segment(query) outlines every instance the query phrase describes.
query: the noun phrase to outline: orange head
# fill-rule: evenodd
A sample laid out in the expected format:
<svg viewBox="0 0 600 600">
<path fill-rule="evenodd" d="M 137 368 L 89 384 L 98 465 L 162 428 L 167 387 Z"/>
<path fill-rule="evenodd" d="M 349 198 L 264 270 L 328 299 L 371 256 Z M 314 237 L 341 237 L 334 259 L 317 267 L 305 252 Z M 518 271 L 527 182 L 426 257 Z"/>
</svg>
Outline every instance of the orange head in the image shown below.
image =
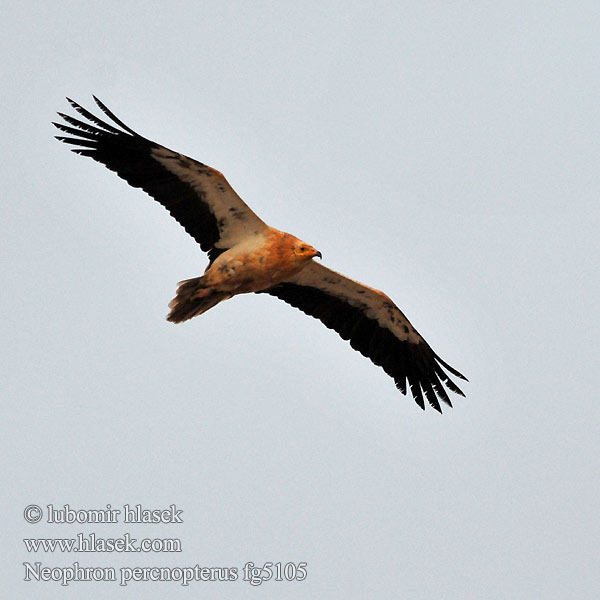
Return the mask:
<svg viewBox="0 0 600 600">
<path fill-rule="evenodd" d="M 321 252 L 318 251 L 313 247 L 299 240 L 293 245 L 293 251 L 296 258 L 300 260 L 308 260 L 314 257 L 322 258 Z"/>
</svg>

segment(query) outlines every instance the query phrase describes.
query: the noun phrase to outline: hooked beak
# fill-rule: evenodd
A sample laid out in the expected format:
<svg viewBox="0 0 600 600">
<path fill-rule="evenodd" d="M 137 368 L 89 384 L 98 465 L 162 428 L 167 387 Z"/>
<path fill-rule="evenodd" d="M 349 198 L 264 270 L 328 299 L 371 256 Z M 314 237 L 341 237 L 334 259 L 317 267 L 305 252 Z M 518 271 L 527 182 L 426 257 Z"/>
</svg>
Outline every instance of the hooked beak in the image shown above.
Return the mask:
<svg viewBox="0 0 600 600">
<path fill-rule="evenodd" d="M 322 255 L 320 251 L 316 251 L 316 253 L 314 257 L 318 257 L 318 258 L 322 259 Z"/>
</svg>

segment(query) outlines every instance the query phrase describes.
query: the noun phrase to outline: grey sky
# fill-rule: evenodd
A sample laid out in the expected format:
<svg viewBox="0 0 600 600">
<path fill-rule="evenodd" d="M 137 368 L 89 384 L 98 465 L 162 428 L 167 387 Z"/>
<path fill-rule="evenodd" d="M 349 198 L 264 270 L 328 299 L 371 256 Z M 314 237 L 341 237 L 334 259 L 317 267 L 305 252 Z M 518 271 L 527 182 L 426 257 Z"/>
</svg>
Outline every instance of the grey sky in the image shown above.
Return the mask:
<svg viewBox="0 0 600 600">
<path fill-rule="evenodd" d="M 598 593 L 599 494 L 598 277 L 600 92 L 599 5 L 595 2 L 379 2 L 11 2 L 3 8 L 1 189 L 4 202 L 2 326 L 6 352 L 2 365 L 3 583 L 12 598 L 204 598 L 596 598 Z M 420 409 L 396 390 L 391 379 L 320 324 L 272 298 L 251 295 L 234 299 L 181 326 L 164 319 L 178 280 L 201 274 L 207 261 L 196 244 L 160 206 L 93 161 L 76 156 L 53 140 L 55 112 L 68 110 L 67 95 L 92 109 L 94 93 L 135 131 L 220 169 L 250 206 L 271 225 L 295 233 L 322 251 L 324 264 L 388 293 L 441 356 L 468 376 L 467 395 L 442 415 Z M 51 566 L 233 566 L 306 560 L 308 576 L 304 582 L 224 583 L 89 583 L 24 582 L 23 561 Z M 184 523 L 168 525 L 30 525 L 22 517 L 27 504 L 99 508 L 108 504 L 182 508 Z M 94 554 L 26 552 L 23 537 L 72 537 L 79 532 L 117 536 L 181 538 L 182 553 Z"/>
</svg>

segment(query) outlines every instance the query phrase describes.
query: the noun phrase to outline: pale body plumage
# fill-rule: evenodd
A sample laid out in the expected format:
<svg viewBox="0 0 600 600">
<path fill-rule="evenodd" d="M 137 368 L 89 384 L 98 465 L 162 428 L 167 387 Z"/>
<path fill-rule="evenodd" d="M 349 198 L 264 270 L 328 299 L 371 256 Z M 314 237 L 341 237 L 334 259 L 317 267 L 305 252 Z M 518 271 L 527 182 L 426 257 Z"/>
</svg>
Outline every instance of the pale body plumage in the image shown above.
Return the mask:
<svg viewBox="0 0 600 600">
<path fill-rule="evenodd" d="M 203 313 L 220 302 L 239 294 L 254 292 L 261 292 L 290 279 L 304 269 L 312 258 L 322 254 L 295 236 L 267 226 L 257 234 L 244 239 L 218 256 L 207 268 L 203 276 L 180 282 L 176 296 L 169 305 L 171 309 L 168 319 L 173 322 L 181 322 Z"/>
<path fill-rule="evenodd" d="M 240 293 L 259 292 L 292 277 L 302 270 L 310 259 L 320 255 L 316 249 L 290 234 L 270 228 L 268 230 L 236 245 L 217 257 L 213 263 L 207 268 L 204 277 L 209 285 L 218 286 L 219 290 Z"/>
</svg>

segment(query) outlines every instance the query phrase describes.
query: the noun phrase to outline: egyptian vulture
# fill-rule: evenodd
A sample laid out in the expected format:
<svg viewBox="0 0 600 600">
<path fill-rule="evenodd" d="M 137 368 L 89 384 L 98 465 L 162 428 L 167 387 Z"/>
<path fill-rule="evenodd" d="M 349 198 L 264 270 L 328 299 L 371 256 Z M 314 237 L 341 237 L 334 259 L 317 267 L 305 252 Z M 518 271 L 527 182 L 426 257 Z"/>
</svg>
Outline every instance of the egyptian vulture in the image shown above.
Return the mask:
<svg viewBox="0 0 600 600">
<path fill-rule="evenodd" d="M 408 385 L 417 404 L 424 409 L 426 399 L 431 406 L 441 412 L 440 401 L 452 406 L 445 388 L 457 394 L 464 395 L 446 372 L 466 381 L 464 376 L 440 358 L 387 295 L 332 270 L 312 260 L 322 255 L 315 248 L 292 235 L 271 227 L 261 220 L 234 191 L 221 172 L 142 137 L 117 118 L 104 104 L 94 97 L 96 104 L 114 124 L 107 123 L 68 98 L 69 103 L 87 122 L 62 113 L 57 113 L 67 124 L 53 123 L 64 134 L 56 138 L 62 142 L 76 146 L 72 151 L 100 162 L 134 187 L 142 189 L 166 208 L 208 255 L 209 263 L 203 275 L 180 282 L 175 297 L 170 304 L 169 322 L 180 323 L 203 313 L 222 301 L 239 294 L 252 292 L 270 294 L 318 319 L 327 327 L 334 330 L 354 348 L 391 376 L 401 393 L 406 394 Z"/>
</svg>

